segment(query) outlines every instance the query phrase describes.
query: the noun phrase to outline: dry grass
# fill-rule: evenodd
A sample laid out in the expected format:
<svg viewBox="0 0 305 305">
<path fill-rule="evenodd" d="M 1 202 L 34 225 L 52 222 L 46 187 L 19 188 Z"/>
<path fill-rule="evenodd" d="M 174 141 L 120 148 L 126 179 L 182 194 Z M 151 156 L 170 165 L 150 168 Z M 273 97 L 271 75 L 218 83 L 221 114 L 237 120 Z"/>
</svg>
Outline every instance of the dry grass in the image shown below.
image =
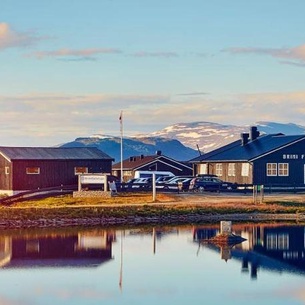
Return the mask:
<svg viewBox="0 0 305 305">
<path fill-rule="evenodd" d="M 270 196 L 266 197 L 263 203 L 254 203 L 252 196 L 234 196 L 230 194 L 157 194 L 156 201 L 154 202 L 151 194 L 137 193 L 131 194 L 120 194 L 111 198 L 74 198 L 71 196 L 61 196 L 38 200 L 25 201 L 16 203 L 9 207 L 2 207 L 0 210 L 0 222 L 11 220 L 18 221 L 29 220 L 52 219 L 74 219 L 107 218 L 125 218 L 134 217 L 149 218 L 153 217 L 160 219 L 166 217 L 178 217 L 182 216 L 186 220 L 188 216 L 201 215 L 208 217 L 214 215 L 239 215 L 244 214 L 259 213 L 271 215 L 282 214 L 305 215 L 305 195 L 293 196 Z"/>
<path fill-rule="evenodd" d="M 35 200 L 21 201 L 13 204 L 9 207 L 14 208 L 27 208 L 31 207 L 36 208 L 53 208 L 51 207 L 57 208 L 71 206 L 78 207 L 85 206 L 105 206 L 112 205 L 110 206 L 123 205 L 141 205 L 150 204 L 154 203 L 153 198 L 151 194 L 139 193 L 121 193 L 117 195 L 110 198 L 75 198 L 71 195 L 58 196 L 49 198 Z M 182 200 L 174 194 L 157 194 L 155 203 L 165 203 L 179 201 Z"/>
</svg>

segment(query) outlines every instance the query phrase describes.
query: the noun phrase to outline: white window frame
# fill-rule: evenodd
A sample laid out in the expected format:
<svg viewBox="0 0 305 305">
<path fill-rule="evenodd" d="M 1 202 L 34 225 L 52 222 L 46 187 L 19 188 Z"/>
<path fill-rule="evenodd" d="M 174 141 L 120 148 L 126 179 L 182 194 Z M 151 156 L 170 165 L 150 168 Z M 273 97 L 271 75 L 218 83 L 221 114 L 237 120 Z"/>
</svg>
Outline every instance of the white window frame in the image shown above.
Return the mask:
<svg viewBox="0 0 305 305">
<path fill-rule="evenodd" d="M 77 166 L 79 167 L 74 167 L 74 171 L 75 175 L 85 174 L 88 173 L 88 167 L 82 166 Z"/>
<path fill-rule="evenodd" d="M 216 163 L 215 166 L 215 172 L 216 176 L 222 176 L 223 173 L 221 172 L 223 171 L 222 167 L 222 163 Z"/>
<path fill-rule="evenodd" d="M 234 177 L 236 176 L 236 172 L 235 163 L 229 163 L 228 166 L 228 176 L 234 176 Z"/>
<path fill-rule="evenodd" d="M 247 177 L 249 176 L 250 168 L 250 164 L 248 163 L 242 163 L 241 174 L 242 177 Z"/>
<path fill-rule="evenodd" d="M 5 174 L 8 175 L 9 175 L 10 171 L 8 166 L 5 166 Z"/>
<path fill-rule="evenodd" d="M 278 176 L 289 176 L 289 163 L 279 163 L 278 166 Z"/>
<path fill-rule="evenodd" d="M 197 174 L 207 174 L 208 172 L 207 168 L 208 169 L 207 163 L 203 163 L 198 165 L 198 170 Z"/>
<path fill-rule="evenodd" d="M 26 174 L 29 175 L 39 175 L 40 173 L 40 167 L 36 167 L 35 166 L 31 167 L 26 167 Z"/>
<path fill-rule="evenodd" d="M 267 163 L 266 166 L 266 172 L 267 176 L 277 176 L 277 163 Z"/>
</svg>

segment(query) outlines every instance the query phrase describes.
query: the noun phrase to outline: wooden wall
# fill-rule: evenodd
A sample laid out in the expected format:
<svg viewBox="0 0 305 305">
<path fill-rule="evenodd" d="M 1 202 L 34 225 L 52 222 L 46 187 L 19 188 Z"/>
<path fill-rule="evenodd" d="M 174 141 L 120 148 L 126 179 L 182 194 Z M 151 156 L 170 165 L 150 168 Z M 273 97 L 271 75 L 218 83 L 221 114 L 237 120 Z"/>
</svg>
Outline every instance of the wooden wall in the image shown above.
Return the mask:
<svg viewBox="0 0 305 305">
<path fill-rule="evenodd" d="M 64 185 L 70 185 L 77 184 L 78 180 L 78 176 L 75 173 L 75 167 L 87 167 L 89 173 L 111 173 L 112 161 L 110 160 L 23 160 L 13 161 L 10 165 L 10 175 L 5 175 L 6 160 L 0 157 L 0 189 L 5 190 L 30 190 L 40 188 L 50 187 Z M 26 174 L 26 167 L 40 167 L 40 174 Z"/>
<path fill-rule="evenodd" d="M 216 175 L 217 173 L 216 168 L 216 164 L 221 164 L 222 170 L 222 175 L 217 175 L 221 180 L 234 183 L 243 184 L 252 184 L 253 178 L 252 180 L 253 170 L 253 165 L 249 163 L 249 171 L 247 176 L 243 176 L 242 173 L 242 166 L 243 168 L 242 162 L 232 162 L 226 163 L 228 162 L 222 162 L 212 163 L 210 162 L 205 164 L 207 164 L 208 172 L 206 173 Z M 235 176 L 229 176 L 229 163 L 235 163 Z M 198 171 L 195 172 L 198 173 Z"/>
</svg>

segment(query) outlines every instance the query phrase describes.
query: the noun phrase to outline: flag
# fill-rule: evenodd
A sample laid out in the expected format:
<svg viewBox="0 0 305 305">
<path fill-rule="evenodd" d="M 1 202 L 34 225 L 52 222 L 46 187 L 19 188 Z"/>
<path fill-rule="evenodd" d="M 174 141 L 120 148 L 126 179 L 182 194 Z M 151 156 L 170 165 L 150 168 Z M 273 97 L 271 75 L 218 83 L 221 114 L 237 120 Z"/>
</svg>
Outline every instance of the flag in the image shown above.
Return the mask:
<svg viewBox="0 0 305 305">
<path fill-rule="evenodd" d="M 121 111 L 120 114 L 119 118 L 120 124 L 120 128 L 121 136 L 122 138 L 123 128 L 123 111 Z"/>
</svg>

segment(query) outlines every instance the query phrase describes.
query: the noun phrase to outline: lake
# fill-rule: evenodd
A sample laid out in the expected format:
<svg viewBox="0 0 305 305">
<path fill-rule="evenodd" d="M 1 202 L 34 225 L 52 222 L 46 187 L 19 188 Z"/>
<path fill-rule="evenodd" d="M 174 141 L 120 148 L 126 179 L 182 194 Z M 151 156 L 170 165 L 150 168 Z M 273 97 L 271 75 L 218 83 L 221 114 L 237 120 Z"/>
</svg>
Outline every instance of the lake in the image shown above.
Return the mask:
<svg viewBox="0 0 305 305">
<path fill-rule="evenodd" d="M 303 224 L 291 223 L 271 223 L 251 224 L 233 223 L 231 232 L 246 239 L 235 245 L 213 243 L 207 240 L 219 234 L 220 223 L 212 224 L 177 226 L 110 228 L 95 227 L 87 228 L 4 230 L 0 232 L 0 305 L 21 305 L 112 304 L 148 305 L 179 304 L 256 304 L 290 304 L 305 304 L 305 252 L 304 248 L 305 228 Z"/>
</svg>

